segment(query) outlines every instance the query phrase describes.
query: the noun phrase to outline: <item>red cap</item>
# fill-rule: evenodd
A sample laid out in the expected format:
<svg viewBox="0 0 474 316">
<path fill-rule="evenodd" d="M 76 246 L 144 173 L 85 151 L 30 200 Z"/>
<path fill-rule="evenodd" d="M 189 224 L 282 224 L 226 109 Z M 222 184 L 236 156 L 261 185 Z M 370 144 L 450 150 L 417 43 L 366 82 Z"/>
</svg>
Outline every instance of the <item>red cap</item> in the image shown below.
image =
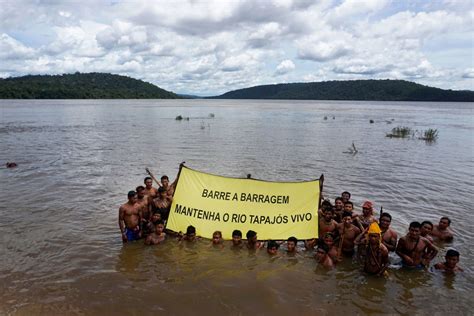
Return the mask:
<svg viewBox="0 0 474 316">
<path fill-rule="evenodd" d="M 370 201 L 365 201 L 362 206 L 363 208 L 367 208 L 372 209 L 373 207 L 373 203 Z"/>
</svg>

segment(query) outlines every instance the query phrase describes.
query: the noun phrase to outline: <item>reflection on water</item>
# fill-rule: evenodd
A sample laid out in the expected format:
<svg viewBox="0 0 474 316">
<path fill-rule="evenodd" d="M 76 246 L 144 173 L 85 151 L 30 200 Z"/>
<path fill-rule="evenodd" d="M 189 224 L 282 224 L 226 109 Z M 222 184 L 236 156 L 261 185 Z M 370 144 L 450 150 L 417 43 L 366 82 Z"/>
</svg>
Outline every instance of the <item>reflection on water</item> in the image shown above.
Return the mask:
<svg viewBox="0 0 474 316">
<path fill-rule="evenodd" d="M 184 100 L 108 101 L 4 101 L 0 103 L 0 162 L 15 161 L 19 166 L 14 169 L 0 169 L 0 230 L 2 234 L 0 253 L 0 313 L 37 314 L 122 314 L 153 313 L 190 314 L 200 311 L 215 314 L 306 314 L 321 315 L 371 313 L 470 314 L 473 256 L 470 246 L 473 240 L 471 205 L 474 172 L 472 104 L 355 102 Z M 445 249 L 452 246 L 459 250 L 465 272 L 455 276 L 429 271 L 406 271 L 398 268 L 398 256 L 391 256 L 392 264 L 388 278 L 366 276 L 354 261 L 345 260 L 332 272 L 318 267 L 312 253 L 302 252 L 295 256 L 287 256 L 282 248 L 280 257 L 270 258 L 265 251 L 255 252 L 213 249 L 205 239 L 191 245 L 168 240 L 162 245 L 147 248 L 142 243 L 121 244 L 117 221 L 118 206 L 126 200 L 126 192 L 142 183 L 146 166 L 156 173 L 174 178 L 181 160 L 197 170 L 236 177 L 244 177 L 250 172 L 254 178 L 294 181 L 314 179 L 325 174 L 325 196 L 333 198 L 345 190 L 351 191 L 357 211 L 366 198 L 393 215 L 393 226 L 400 236 L 406 234 L 408 223 L 414 220 L 430 220 L 436 223 L 442 215 L 450 215 L 455 236 L 454 244 L 438 244 L 443 249 L 434 261 L 442 261 Z M 418 140 L 387 139 L 384 134 L 398 124 L 418 129 L 437 128 L 440 132 L 439 141 L 430 145 Z M 355 155 L 343 154 L 353 141 L 360 152 Z M 177 115 L 190 116 L 190 121 L 175 121 Z M 324 120 L 324 115 L 336 119 Z"/>
</svg>

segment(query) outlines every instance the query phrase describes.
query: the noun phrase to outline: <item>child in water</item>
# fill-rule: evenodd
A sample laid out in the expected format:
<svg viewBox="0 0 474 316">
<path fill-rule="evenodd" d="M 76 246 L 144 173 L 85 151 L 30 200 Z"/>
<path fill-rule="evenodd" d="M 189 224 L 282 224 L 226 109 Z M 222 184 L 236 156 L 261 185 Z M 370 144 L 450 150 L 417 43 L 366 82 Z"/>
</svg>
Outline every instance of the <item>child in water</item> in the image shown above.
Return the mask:
<svg viewBox="0 0 474 316">
<path fill-rule="evenodd" d="M 155 227 L 155 231 L 149 235 L 147 237 L 145 241 L 146 246 L 147 245 L 156 245 L 164 241 L 166 236 L 166 233 L 164 233 L 164 226 L 163 222 L 159 221 L 155 221 L 154 223 Z"/>
<path fill-rule="evenodd" d="M 211 246 L 221 248 L 225 247 L 224 246 L 222 236 L 222 235 L 221 231 L 215 231 L 213 234 L 212 242 Z"/>
</svg>

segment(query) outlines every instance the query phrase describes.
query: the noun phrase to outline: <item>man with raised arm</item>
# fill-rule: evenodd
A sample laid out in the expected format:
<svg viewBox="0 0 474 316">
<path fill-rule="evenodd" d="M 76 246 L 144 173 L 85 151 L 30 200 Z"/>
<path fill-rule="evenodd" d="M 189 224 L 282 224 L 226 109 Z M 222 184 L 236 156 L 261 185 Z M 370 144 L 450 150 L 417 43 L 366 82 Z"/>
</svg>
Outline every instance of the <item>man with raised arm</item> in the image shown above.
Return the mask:
<svg viewBox="0 0 474 316">
<path fill-rule="evenodd" d="M 140 214 L 139 207 L 137 203 L 137 197 L 135 191 L 128 191 L 128 201 L 119 208 L 119 218 L 118 220 L 123 242 L 125 243 L 129 241 L 139 240 L 141 236 L 140 229 Z"/>
</svg>

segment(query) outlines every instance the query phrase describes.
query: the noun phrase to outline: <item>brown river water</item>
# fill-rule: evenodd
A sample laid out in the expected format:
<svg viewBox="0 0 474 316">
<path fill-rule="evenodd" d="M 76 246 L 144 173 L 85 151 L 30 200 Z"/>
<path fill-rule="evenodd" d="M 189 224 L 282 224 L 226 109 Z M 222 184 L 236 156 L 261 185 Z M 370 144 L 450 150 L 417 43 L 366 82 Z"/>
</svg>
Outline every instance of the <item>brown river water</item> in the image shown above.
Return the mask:
<svg viewBox="0 0 474 316">
<path fill-rule="evenodd" d="M 159 314 L 182 315 L 200 314 L 217 315 L 341 315 L 368 314 L 469 315 L 473 304 L 473 238 L 474 120 L 472 103 L 359 102 L 220 100 L 95 100 L 23 101 L 0 100 L 0 314 L 29 315 L 138 315 Z M 405 235 L 409 222 L 428 220 L 436 222 L 444 215 L 451 217 L 455 238 L 451 244 L 439 244 L 440 253 L 433 263 L 441 261 L 448 247 L 460 250 L 463 273 L 453 276 L 431 271 L 406 271 L 399 268 L 397 255 L 392 256 L 388 278 L 370 277 L 361 272 L 357 264 L 348 259 L 331 272 L 318 267 L 312 253 L 302 252 L 297 257 L 287 257 L 282 248 L 280 257 L 271 258 L 264 252 L 232 251 L 228 246 L 221 250 L 211 248 L 205 239 L 191 245 L 182 245 L 171 239 L 159 246 L 147 247 L 140 242 L 122 245 L 117 221 L 118 207 L 126 201 L 126 192 L 143 183 L 147 166 L 158 175 L 167 174 L 173 180 L 182 161 L 195 170 L 241 178 L 250 172 L 254 178 L 277 181 L 311 180 L 325 174 L 324 195 L 333 199 L 343 191 L 350 190 L 357 212 L 366 198 L 393 215 L 392 227 L 401 235 Z M 398 124 L 420 130 L 435 128 L 439 130 L 439 138 L 434 144 L 415 139 L 389 139 L 384 135 Z M 344 153 L 353 141 L 360 151 L 355 155 Z M 6 161 L 15 161 L 19 167 L 10 170 L 3 167 Z M 175 121 L 177 115 L 190 117 L 189 121 Z"/>
</svg>

